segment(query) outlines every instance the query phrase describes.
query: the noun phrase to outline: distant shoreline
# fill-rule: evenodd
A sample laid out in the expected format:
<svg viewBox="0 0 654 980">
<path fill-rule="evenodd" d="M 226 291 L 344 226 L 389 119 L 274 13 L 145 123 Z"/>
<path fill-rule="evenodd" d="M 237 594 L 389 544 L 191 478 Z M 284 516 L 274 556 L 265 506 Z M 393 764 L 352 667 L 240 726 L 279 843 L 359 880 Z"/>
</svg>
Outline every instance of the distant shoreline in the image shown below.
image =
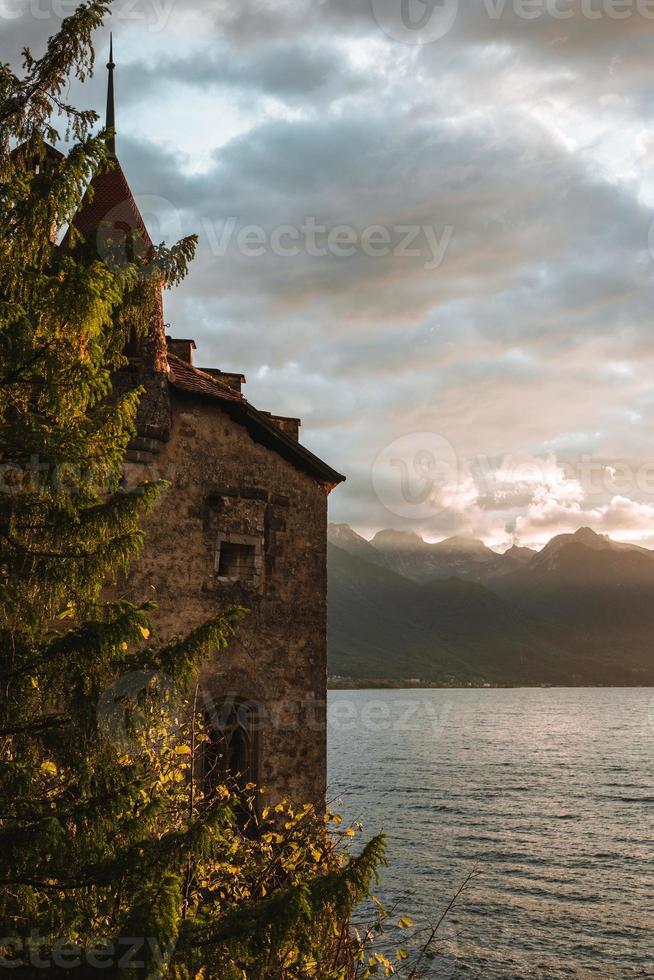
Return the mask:
<svg viewBox="0 0 654 980">
<path fill-rule="evenodd" d="M 555 689 L 654 689 L 654 685 L 636 681 L 630 683 L 626 681 L 607 683 L 590 684 L 586 681 L 563 683 L 532 683 L 522 682 L 510 683 L 420 682 L 412 683 L 378 679 L 345 679 L 336 681 L 328 679 L 328 691 L 345 690 L 468 690 Z"/>
</svg>

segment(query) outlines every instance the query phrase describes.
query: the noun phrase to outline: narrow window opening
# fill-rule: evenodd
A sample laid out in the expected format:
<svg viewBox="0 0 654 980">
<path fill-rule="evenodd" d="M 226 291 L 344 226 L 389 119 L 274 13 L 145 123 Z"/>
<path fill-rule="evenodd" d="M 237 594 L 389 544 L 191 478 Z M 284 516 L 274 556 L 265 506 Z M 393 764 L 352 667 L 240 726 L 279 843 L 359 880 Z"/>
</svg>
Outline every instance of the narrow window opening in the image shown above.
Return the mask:
<svg viewBox="0 0 654 980">
<path fill-rule="evenodd" d="M 220 549 L 218 568 L 219 577 L 246 581 L 252 579 L 255 573 L 255 549 L 254 545 L 223 542 Z"/>
<path fill-rule="evenodd" d="M 249 801 L 253 791 L 246 787 L 258 784 L 259 718 L 258 707 L 254 701 L 229 699 L 208 713 L 207 718 L 209 741 L 205 744 L 203 773 L 204 793 L 211 798 L 219 786 L 226 785 L 241 798 L 243 802 L 237 817 L 245 825 L 251 816 Z"/>
</svg>

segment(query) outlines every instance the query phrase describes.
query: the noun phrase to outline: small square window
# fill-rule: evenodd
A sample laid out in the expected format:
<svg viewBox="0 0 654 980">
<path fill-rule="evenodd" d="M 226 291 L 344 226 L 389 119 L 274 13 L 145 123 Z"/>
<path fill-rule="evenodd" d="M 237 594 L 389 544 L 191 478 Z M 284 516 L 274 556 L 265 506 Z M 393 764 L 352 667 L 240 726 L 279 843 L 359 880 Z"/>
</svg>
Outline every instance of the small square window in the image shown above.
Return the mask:
<svg viewBox="0 0 654 980">
<path fill-rule="evenodd" d="M 215 573 L 217 582 L 227 584 L 239 582 L 250 588 L 259 589 L 263 581 L 263 541 L 259 536 L 228 532 L 218 534 L 215 558 Z"/>
<path fill-rule="evenodd" d="M 254 545 L 236 543 L 224 541 L 220 547 L 218 567 L 218 576 L 222 578 L 251 581 L 255 574 L 255 561 L 256 553 Z"/>
</svg>

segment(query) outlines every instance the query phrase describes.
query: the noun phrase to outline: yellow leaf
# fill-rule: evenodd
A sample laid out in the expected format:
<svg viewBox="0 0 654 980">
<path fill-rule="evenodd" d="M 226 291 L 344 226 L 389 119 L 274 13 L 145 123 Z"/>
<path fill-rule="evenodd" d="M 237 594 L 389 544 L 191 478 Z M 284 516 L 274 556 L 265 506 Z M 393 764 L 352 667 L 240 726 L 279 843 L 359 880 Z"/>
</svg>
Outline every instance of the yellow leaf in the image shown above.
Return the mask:
<svg viewBox="0 0 654 980">
<path fill-rule="evenodd" d="M 175 747 L 174 751 L 176 755 L 183 756 L 187 756 L 192 755 L 192 749 L 187 745 L 180 745 Z"/>
<path fill-rule="evenodd" d="M 398 921 L 398 928 L 412 928 L 414 924 L 413 919 L 409 916 L 402 916 Z"/>
<path fill-rule="evenodd" d="M 47 761 L 42 762 L 40 767 L 41 771 L 52 774 L 52 775 L 56 775 L 58 771 L 56 766 L 53 762 L 45 760 Z"/>
<path fill-rule="evenodd" d="M 143 637 L 143 638 L 147 640 L 150 636 L 150 630 L 147 628 L 143 626 L 139 626 L 139 629 Z"/>
<path fill-rule="evenodd" d="M 119 649 L 124 652 L 128 650 L 128 644 L 124 641 L 119 644 Z"/>
</svg>

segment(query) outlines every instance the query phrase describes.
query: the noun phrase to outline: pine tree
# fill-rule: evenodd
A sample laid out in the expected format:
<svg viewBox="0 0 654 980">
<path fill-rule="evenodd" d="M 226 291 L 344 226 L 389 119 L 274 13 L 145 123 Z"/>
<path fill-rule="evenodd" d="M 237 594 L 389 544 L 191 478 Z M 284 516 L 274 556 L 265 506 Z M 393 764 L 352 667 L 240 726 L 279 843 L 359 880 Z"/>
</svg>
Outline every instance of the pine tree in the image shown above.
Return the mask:
<svg viewBox="0 0 654 980">
<path fill-rule="evenodd" d="M 377 865 L 383 860 L 383 841 L 377 837 L 355 858 L 338 853 L 338 837 L 312 807 L 251 811 L 251 826 L 244 830 L 234 817 L 234 794 L 225 786 L 207 795 L 197 790 L 197 762 L 206 734 L 189 695 L 205 656 L 225 649 L 243 611 L 231 609 L 186 637 L 152 643 L 149 605 L 107 599 L 107 588 L 124 574 L 142 546 L 141 521 L 166 486 L 146 483 L 127 493 L 120 487 L 125 450 L 133 435 L 139 391 L 115 395 L 111 382 L 128 338 L 149 333 L 155 288 L 179 283 L 193 254 L 195 238 L 153 249 L 147 260 L 116 263 L 100 258 L 75 234 L 64 249 L 54 242 L 52 232 L 69 224 L 94 173 L 109 162 L 105 133 L 94 137 L 95 114 L 78 111 L 63 99 L 71 77 L 83 80 L 93 68 L 92 34 L 108 11 L 108 0 L 90 0 L 64 21 L 39 60 L 25 50 L 22 74 L 0 65 L 0 834 L 0 950 L 15 977 L 113 975 L 147 977 L 338 977 L 348 975 L 344 957 L 350 909 L 367 893 Z M 127 675 L 144 679 L 139 701 L 125 705 L 122 742 L 102 728 L 98 705 Z M 51 150 L 60 135 L 50 121 L 59 113 L 73 146 L 65 156 Z"/>
</svg>

